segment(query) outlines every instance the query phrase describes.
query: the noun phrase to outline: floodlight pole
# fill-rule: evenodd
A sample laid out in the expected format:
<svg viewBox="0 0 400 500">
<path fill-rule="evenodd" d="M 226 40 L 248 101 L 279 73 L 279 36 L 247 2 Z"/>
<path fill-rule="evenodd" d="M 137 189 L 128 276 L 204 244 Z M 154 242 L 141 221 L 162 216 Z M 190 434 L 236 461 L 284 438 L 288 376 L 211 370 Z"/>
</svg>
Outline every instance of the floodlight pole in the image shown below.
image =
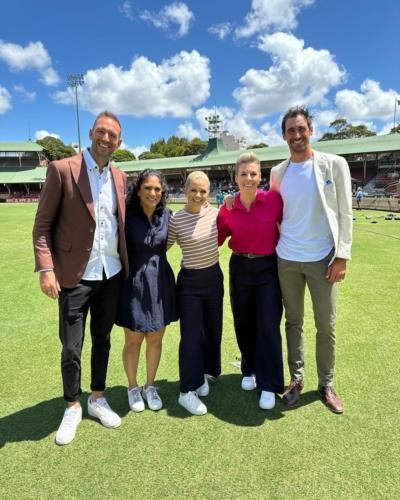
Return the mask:
<svg viewBox="0 0 400 500">
<path fill-rule="evenodd" d="M 70 75 L 69 75 L 67 80 L 70 87 L 75 89 L 76 112 L 77 122 L 78 138 L 78 142 L 79 152 L 81 152 L 80 128 L 79 115 L 78 89 L 78 87 L 83 85 L 84 83 L 84 76 L 81 74 L 72 74 Z"/>
</svg>

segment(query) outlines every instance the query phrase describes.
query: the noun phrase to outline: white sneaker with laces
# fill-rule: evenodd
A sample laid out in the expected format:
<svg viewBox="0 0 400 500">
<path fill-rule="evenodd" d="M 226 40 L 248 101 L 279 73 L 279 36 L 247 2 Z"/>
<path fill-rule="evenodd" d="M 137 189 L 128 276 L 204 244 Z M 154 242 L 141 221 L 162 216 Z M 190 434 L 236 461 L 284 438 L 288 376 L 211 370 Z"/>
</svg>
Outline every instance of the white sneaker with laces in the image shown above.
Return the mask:
<svg viewBox="0 0 400 500">
<path fill-rule="evenodd" d="M 252 376 L 245 376 L 242 378 L 241 387 L 243 390 L 250 391 L 255 389 L 256 387 L 256 380 L 254 375 L 250 375 Z"/>
<path fill-rule="evenodd" d="M 197 396 L 202 396 L 200 397 L 208 396 L 209 394 L 210 389 L 209 388 L 209 384 L 206 376 L 204 376 L 204 382 L 196 391 Z"/>
<path fill-rule="evenodd" d="M 267 391 L 262 391 L 261 394 L 260 398 L 259 403 L 260 408 L 263 409 L 267 410 L 272 409 L 275 407 L 275 393 Z"/>
<path fill-rule="evenodd" d="M 99 419 L 102 425 L 108 428 L 118 428 L 121 424 L 121 418 L 109 407 L 108 403 L 104 397 L 100 397 L 94 401 L 91 400 L 91 396 L 88 399 L 88 414 L 93 417 Z"/>
<path fill-rule="evenodd" d="M 143 399 L 147 402 L 149 409 L 156 411 L 160 410 L 162 407 L 162 401 L 160 397 L 157 392 L 156 388 L 152 385 L 148 385 L 150 386 L 143 386 L 142 393 Z"/>
<path fill-rule="evenodd" d="M 201 415 L 205 415 L 207 412 L 207 408 L 204 404 L 198 397 L 195 391 L 190 391 L 186 393 L 182 393 L 181 392 L 177 402 L 189 412 L 194 415 L 200 416 Z"/>
<path fill-rule="evenodd" d="M 57 445 L 66 445 L 73 441 L 77 430 L 78 426 L 82 419 L 82 408 L 67 407 L 65 411 L 63 418 L 59 427 L 56 434 L 55 441 Z"/>
<path fill-rule="evenodd" d="M 134 412 L 140 412 L 144 411 L 145 407 L 144 402 L 142 398 L 141 392 L 139 387 L 135 387 L 127 390 L 128 396 L 128 401 L 130 409 Z"/>
</svg>

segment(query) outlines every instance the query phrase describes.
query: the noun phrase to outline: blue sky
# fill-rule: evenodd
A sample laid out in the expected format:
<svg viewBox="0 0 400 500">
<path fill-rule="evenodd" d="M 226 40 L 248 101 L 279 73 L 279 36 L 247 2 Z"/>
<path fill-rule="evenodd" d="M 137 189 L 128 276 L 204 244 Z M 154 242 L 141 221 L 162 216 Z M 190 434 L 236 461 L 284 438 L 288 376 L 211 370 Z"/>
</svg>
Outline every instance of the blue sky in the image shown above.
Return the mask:
<svg viewBox="0 0 400 500">
<path fill-rule="evenodd" d="M 128 0 L 14 0 L 2 3 L 0 37 L 0 141 L 17 141 L 40 138 L 44 135 L 56 135 L 66 143 L 77 142 L 74 94 L 65 81 L 71 73 L 83 73 L 86 83 L 79 90 L 82 145 L 88 144 L 87 134 L 96 113 L 104 109 L 111 109 L 121 117 L 124 146 L 138 153 L 148 148 L 151 142 L 174 135 L 206 138 L 204 118 L 216 107 L 226 129 L 238 138 L 244 137 L 248 144 L 263 142 L 272 145 L 282 143 L 279 127 L 280 118 L 287 108 L 296 104 L 307 104 L 315 117 L 314 135 L 317 139 L 335 118 L 344 117 L 353 124 L 364 123 L 380 134 L 388 132 L 393 125 L 395 97 L 400 95 L 400 0 L 365 1 L 359 0 L 188 0 L 184 1 Z M 400 108 L 396 122 L 400 123 Z"/>
</svg>

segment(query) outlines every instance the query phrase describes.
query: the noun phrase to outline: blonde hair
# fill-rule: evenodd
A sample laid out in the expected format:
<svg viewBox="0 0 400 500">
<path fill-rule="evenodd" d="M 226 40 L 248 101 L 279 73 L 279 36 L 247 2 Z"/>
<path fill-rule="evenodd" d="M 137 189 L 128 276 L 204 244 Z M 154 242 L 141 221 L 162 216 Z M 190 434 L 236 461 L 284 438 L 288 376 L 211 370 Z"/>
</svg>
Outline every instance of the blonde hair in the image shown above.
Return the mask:
<svg viewBox="0 0 400 500">
<path fill-rule="evenodd" d="M 193 182 L 197 180 L 201 180 L 206 182 L 207 183 L 208 191 L 210 190 L 210 182 L 208 176 L 202 171 L 192 171 L 188 176 L 186 180 L 185 187 L 185 192 L 187 191 L 192 183 Z"/>
<path fill-rule="evenodd" d="M 237 158 L 235 169 L 235 174 L 238 175 L 239 169 L 241 165 L 250 163 L 254 163 L 258 165 L 260 168 L 260 161 L 257 155 L 253 152 L 247 152 L 242 154 Z"/>
</svg>

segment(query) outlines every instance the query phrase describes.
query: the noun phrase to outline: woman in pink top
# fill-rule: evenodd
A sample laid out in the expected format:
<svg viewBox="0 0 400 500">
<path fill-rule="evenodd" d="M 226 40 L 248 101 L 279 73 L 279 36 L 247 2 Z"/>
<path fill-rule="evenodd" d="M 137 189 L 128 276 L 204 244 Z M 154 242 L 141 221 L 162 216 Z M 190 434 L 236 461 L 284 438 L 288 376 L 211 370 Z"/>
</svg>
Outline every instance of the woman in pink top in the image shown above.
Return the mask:
<svg viewBox="0 0 400 500">
<path fill-rule="evenodd" d="M 279 236 L 278 224 L 282 216 L 282 200 L 278 193 L 270 191 L 266 192 L 257 190 L 261 177 L 260 161 L 254 153 L 246 153 L 237 158 L 235 179 L 240 191 L 234 198 L 232 209 L 228 209 L 225 205 L 221 208 L 217 219 L 218 231 L 218 242 L 220 246 L 230 236 L 228 244 L 232 251 L 229 267 L 230 277 L 230 297 L 237 343 L 241 353 L 242 389 L 251 391 L 257 387 L 261 390 L 259 405 L 261 409 L 272 409 L 275 405 L 275 393 L 283 393 L 283 368 L 280 324 L 283 308 L 277 270 L 275 250 Z"/>
</svg>

